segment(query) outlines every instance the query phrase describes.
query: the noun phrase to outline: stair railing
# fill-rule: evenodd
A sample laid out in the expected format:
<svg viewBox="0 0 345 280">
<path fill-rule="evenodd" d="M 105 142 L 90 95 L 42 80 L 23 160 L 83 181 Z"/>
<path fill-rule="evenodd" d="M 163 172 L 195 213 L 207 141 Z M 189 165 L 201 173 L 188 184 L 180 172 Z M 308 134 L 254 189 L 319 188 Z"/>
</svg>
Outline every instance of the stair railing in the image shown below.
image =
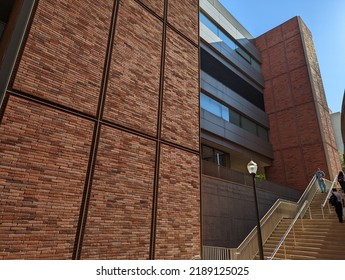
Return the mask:
<svg viewBox="0 0 345 280">
<path fill-rule="evenodd" d="M 298 213 L 302 206 L 305 201 L 311 201 L 315 195 L 317 191 L 317 185 L 315 176 L 314 175 L 307 187 L 301 196 L 297 203 L 295 202 L 279 199 L 276 202 L 268 211 L 260 221 L 262 234 L 262 240 L 264 244 L 279 223 L 283 218 L 287 218 L 292 219 Z M 246 260 L 253 259 L 258 251 L 257 232 L 257 228 L 255 227 L 242 242 L 237 248 L 230 248 L 231 256 L 232 260 L 238 259 Z M 308 207 L 304 207 L 301 211 L 302 217 L 306 212 Z"/>
<path fill-rule="evenodd" d="M 324 220 L 325 219 L 324 210 L 324 209 L 327 203 L 328 208 L 328 212 L 331 213 L 331 211 L 328 201 L 331 194 L 333 188 L 335 188 L 336 183 L 337 179 L 337 176 L 336 176 L 333 181 L 327 193 L 326 197 L 324 201 L 321 205 L 322 216 Z"/>
<path fill-rule="evenodd" d="M 292 229 L 293 233 L 294 243 L 296 244 L 295 234 L 294 230 L 294 226 L 299 217 L 301 220 L 303 231 L 304 229 L 303 224 L 302 213 L 308 206 L 309 208 L 309 202 L 310 201 L 306 200 L 295 216 L 292 222 L 283 236 L 280 240 L 277 246 L 273 252 L 270 257 L 266 258 L 272 260 L 282 245 L 284 245 L 284 253 L 285 259 L 287 258 L 285 242 L 285 240 L 289 234 Z"/>
</svg>

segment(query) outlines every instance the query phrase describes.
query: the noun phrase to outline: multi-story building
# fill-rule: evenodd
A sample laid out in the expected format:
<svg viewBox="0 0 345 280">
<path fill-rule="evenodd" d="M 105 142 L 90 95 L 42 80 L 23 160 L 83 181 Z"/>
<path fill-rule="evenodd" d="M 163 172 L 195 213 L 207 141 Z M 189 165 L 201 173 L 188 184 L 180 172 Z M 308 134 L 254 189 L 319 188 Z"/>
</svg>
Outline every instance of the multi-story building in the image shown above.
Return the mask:
<svg viewBox="0 0 345 280">
<path fill-rule="evenodd" d="M 297 200 L 318 166 L 332 178 L 340 166 L 334 154 L 335 143 L 333 133 L 327 126 L 330 122 L 325 110 L 327 106 L 309 32 L 299 18 L 295 18 L 255 39 L 217 0 L 156 1 L 138 0 L 73 1 L 63 0 L 1 0 L 0 31 L 0 253 L 0 259 L 189 259 L 200 257 L 202 245 L 233 247 L 238 245 L 255 224 L 252 184 L 245 168 L 250 159 L 258 163 L 258 195 L 261 217 L 278 198 Z"/>
<path fill-rule="evenodd" d="M 296 17 L 260 36 L 255 38 L 217 1 L 200 0 L 201 105 L 201 138 L 202 168 L 203 240 L 205 245 L 236 247 L 255 225 L 255 216 L 251 178 L 245 176 L 247 163 L 252 159 L 259 165 L 258 176 L 267 180 L 259 182 L 258 198 L 260 216 L 264 215 L 278 197 L 295 200 L 304 191 L 318 167 L 326 172 L 328 179 L 332 180 L 340 169 L 340 165 L 319 69 L 310 33 L 300 18 Z"/>
</svg>

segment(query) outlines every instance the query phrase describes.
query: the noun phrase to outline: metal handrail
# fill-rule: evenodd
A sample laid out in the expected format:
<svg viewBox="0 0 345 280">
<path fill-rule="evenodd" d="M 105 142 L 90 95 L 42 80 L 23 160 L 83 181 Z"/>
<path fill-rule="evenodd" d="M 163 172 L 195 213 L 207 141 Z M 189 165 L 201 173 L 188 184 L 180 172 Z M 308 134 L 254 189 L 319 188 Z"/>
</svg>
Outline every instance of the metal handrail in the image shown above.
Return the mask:
<svg viewBox="0 0 345 280">
<path fill-rule="evenodd" d="M 293 214 L 291 212 L 291 218 L 295 216 L 292 216 L 299 211 L 303 207 L 301 207 L 306 200 L 311 201 L 314 196 L 316 192 L 316 178 L 317 177 L 313 176 L 305 190 L 298 201 L 299 202 L 286 201 L 279 199 L 276 202 L 260 221 L 261 226 L 262 230 L 269 222 L 276 210 L 278 210 L 278 206 L 285 202 L 285 203 L 289 204 Z M 253 248 L 256 246 L 251 242 L 255 242 L 256 238 L 256 226 L 247 236 L 237 248 L 231 248 L 231 253 L 232 259 L 238 259 L 238 256 L 243 255 L 243 252 L 246 251 L 248 246 Z M 271 233 L 275 230 L 272 228 L 269 232 L 267 231 L 265 235 L 263 231 L 263 241 L 263 242 L 267 241 L 264 239 L 268 238 Z M 276 226 L 283 217 L 282 215 L 279 220 L 274 222 Z M 255 254 L 248 255 L 249 252 L 246 252 L 247 257 L 254 257 Z M 303 208 L 301 211 L 305 210 Z M 243 257 L 240 259 L 244 259 Z"/>
<path fill-rule="evenodd" d="M 279 242 L 277 246 L 270 257 L 267 258 L 271 260 L 272 260 L 280 248 L 283 243 L 284 243 L 286 238 L 295 224 L 297 220 L 306 206 L 307 204 L 309 207 L 309 202 L 307 199 L 303 204 L 299 211 L 298 212 L 287 230 Z M 286 257 L 286 249 L 285 251 L 285 259 Z"/>
<path fill-rule="evenodd" d="M 301 204 L 303 201 L 307 200 L 307 196 L 309 195 L 311 190 L 313 187 L 316 180 L 316 178 L 317 177 L 313 176 L 308 185 L 306 189 L 305 189 L 303 193 L 297 202 L 297 204 Z"/>
<path fill-rule="evenodd" d="M 294 219 L 287 230 L 270 257 L 267 259 L 273 259 L 275 255 L 281 246 L 284 242 L 287 236 L 291 230 L 304 209 L 305 209 L 307 204 L 308 204 L 310 218 L 311 220 L 311 212 L 309 206 L 309 202 L 306 198 L 309 196 L 311 202 L 316 193 L 316 190 L 313 194 L 311 191 L 316 179 L 315 176 L 313 181 L 312 179 L 305 191 L 302 195 L 298 202 L 298 204 L 302 202 L 304 198 L 305 200 L 302 206 L 296 215 Z M 337 177 L 335 177 L 330 187 L 327 195 L 323 204 L 322 205 L 322 212 L 324 218 L 323 210 L 323 206 L 324 207 L 328 200 L 329 195 L 335 183 Z M 330 183 L 332 181 L 326 180 Z M 285 252 L 285 258 L 286 256 L 286 250 Z M 310 193 L 311 194 L 313 195 L 311 197 Z"/>
<path fill-rule="evenodd" d="M 336 176 L 333 181 L 329 189 L 329 191 L 328 191 L 324 201 L 321 205 L 321 208 L 323 219 L 325 218 L 324 213 L 324 208 L 326 205 L 327 203 L 328 207 L 328 211 L 331 212 L 329 205 L 328 200 L 331 194 L 332 190 L 333 189 L 335 184 L 337 183 L 335 183 L 337 180 L 337 176 Z"/>
</svg>

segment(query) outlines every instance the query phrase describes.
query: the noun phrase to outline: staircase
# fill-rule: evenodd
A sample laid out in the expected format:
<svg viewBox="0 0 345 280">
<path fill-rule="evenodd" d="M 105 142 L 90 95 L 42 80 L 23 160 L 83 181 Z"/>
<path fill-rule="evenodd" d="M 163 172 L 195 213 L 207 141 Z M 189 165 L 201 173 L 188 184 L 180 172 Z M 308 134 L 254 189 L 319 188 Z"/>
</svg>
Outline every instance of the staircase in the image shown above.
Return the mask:
<svg viewBox="0 0 345 280">
<path fill-rule="evenodd" d="M 337 216 L 333 207 L 328 208 L 328 204 L 324 208 L 324 214 L 322 213 L 321 206 L 326 197 L 326 194 L 317 192 L 314 197 L 307 212 L 302 219 L 298 220 L 273 259 L 315 260 L 324 260 L 345 259 L 345 223 L 339 223 Z M 264 245 L 264 254 L 265 258 L 269 258 L 287 229 L 291 223 L 292 219 L 283 219 L 277 226 Z M 257 255 L 254 259 L 258 259 Z"/>
</svg>

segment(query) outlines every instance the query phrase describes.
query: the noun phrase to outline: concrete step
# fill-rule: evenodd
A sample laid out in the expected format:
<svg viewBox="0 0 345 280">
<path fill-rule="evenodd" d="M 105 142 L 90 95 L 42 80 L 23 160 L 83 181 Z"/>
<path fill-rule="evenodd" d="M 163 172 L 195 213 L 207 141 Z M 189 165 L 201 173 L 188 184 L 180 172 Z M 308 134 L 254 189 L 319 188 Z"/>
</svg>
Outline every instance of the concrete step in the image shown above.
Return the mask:
<svg viewBox="0 0 345 280">
<path fill-rule="evenodd" d="M 285 252 L 283 244 L 276 254 L 274 259 L 309 260 L 326 260 L 345 259 L 345 242 L 342 241 L 345 239 L 345 223 L 339 223 L 333 207 L 329 209 L 327 204 L 322 213 L 321 205 L 324 201 L 326 196 L 325 194 L 317 193 L 314 198 L 309 209 L 304 217 L 296 222 L 293 231 L 290 232 L 285 241 Z M 277 226 L 266 242 L 264 244 L 264 254 L 265 258 L 269 257 L 272 253 L 290 225 L 293 219 L 283 219 Z M 312 218 L 308 215 L 310 210 Z M 258 255 L 254 258 L 257 259 Z"/>
</svg>

